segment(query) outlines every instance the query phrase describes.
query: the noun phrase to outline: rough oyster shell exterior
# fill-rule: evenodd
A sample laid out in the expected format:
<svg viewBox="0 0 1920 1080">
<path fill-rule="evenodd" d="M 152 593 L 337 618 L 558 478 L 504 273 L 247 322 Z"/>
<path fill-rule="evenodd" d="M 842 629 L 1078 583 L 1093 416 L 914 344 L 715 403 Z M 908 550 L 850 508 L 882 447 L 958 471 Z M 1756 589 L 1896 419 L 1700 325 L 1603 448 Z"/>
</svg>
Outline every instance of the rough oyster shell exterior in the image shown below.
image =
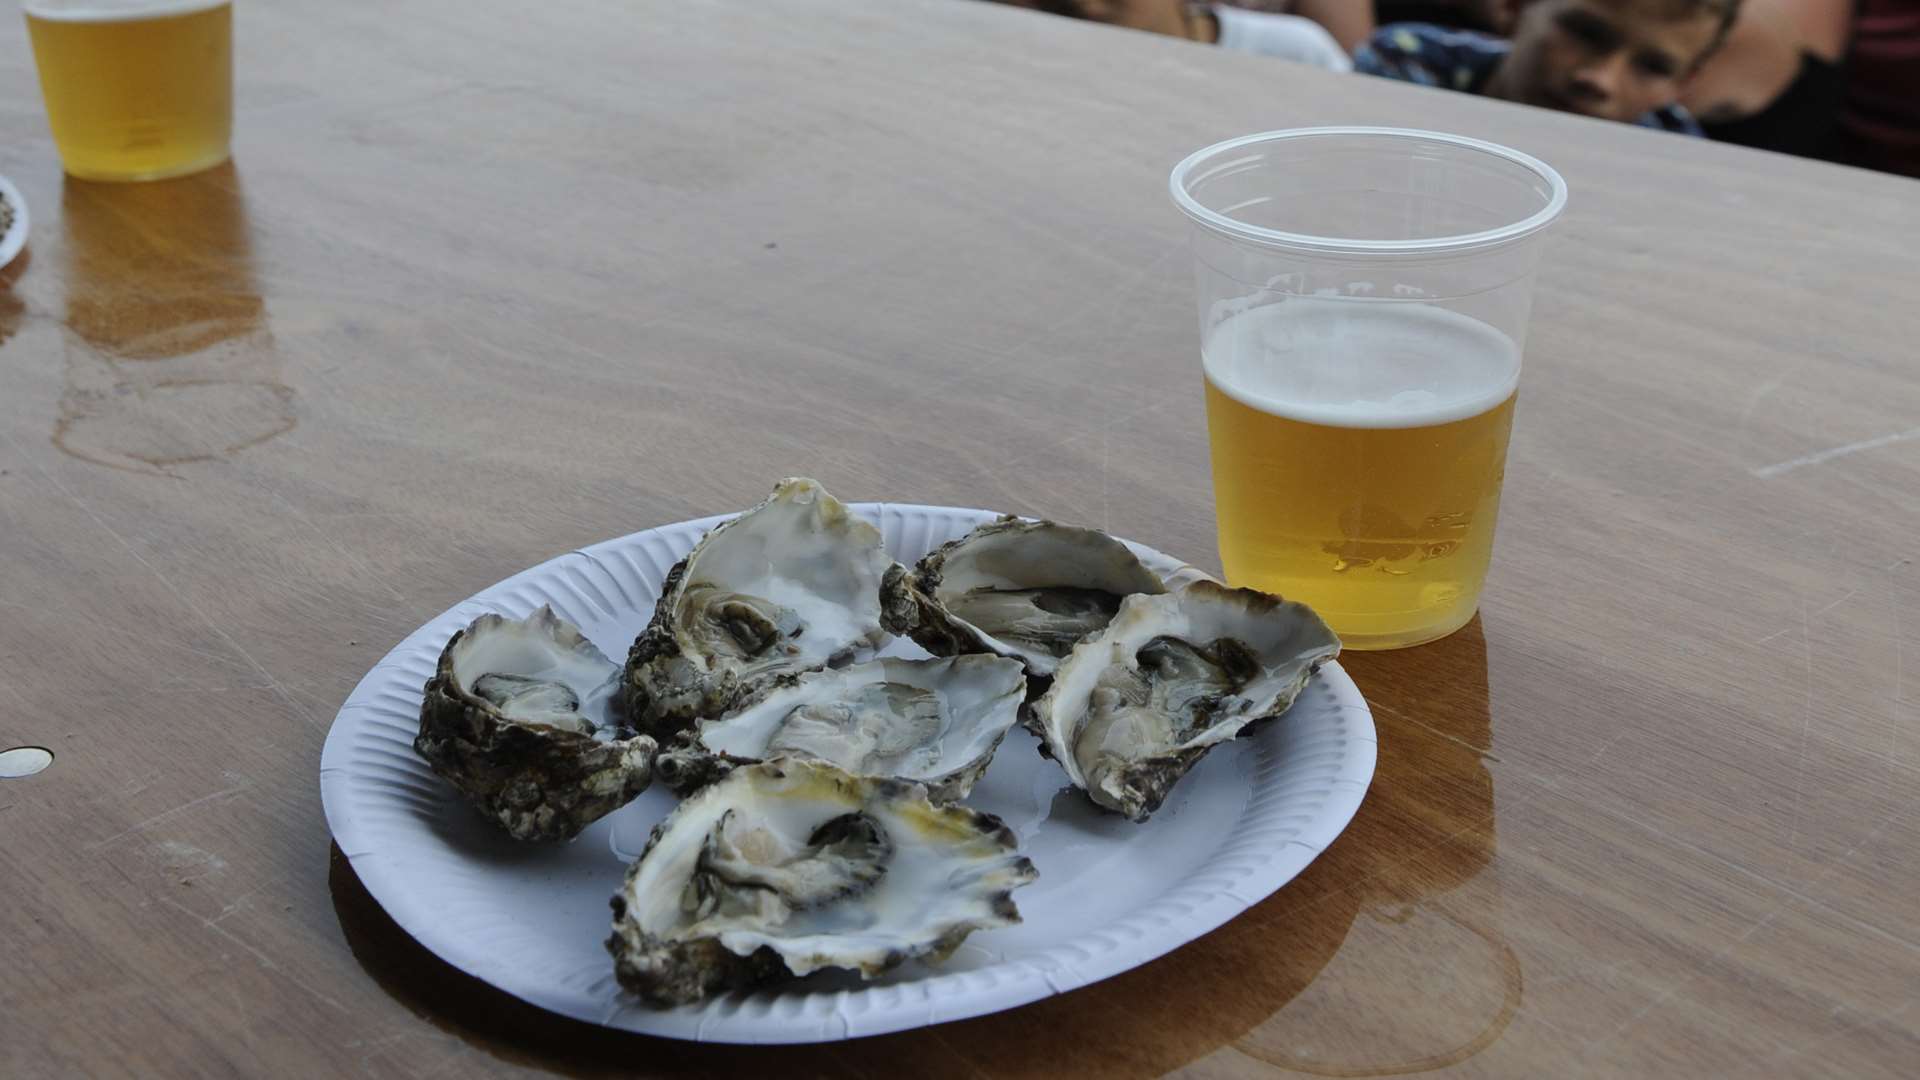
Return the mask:
<svg viewBox="0 0 1920 1080">
<path fill-rule="evenodd" d="M 607 685 L 597 704 L 611 706 L 618 666 L 550 608 L 544 607 L 523 621 L 494 614 L 482 615 L 448 642 L 424 691 L 419 731 L 412 746 L 431 768 L 486 816 L 518 841 L 570 840 L 589 824 L 630 801 L 648 787 L 656 742 L 644 736 L 629 736 L 611 710 L 573 727 L 558 713 L 553 724 L 511 715 L 513 708 L 474 691 L 474 684 L 487 674 L 520 676 L 532 673 L 472 671 L 464 663 L 494 635 L 512 635 L 513 651 L 559 661 L 578 673 L 582 684 L 598 669 Z M 593 694 L 574 693 L 594 712 Z"/>
</svg>

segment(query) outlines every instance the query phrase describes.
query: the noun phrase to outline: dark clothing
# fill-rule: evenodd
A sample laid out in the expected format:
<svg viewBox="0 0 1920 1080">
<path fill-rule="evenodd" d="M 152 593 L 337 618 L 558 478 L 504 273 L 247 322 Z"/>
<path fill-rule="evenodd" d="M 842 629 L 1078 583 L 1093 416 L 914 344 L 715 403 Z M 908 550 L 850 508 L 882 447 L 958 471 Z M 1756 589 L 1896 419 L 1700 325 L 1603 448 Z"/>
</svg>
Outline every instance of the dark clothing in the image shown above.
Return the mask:
<svg viewBox="0 0 1920 1080">
<path fill-rule="evenodd" d="M 1859 0 L 1855 14 L 1852 43 L 1847 62 L 1845 95 L 1838 122 L 1833 154 L 1840 161 L 1920 178 L 1920 0 Z"/>
<path fill-rule="evenodd" d="M 1802 156 L 1824 156 L 1832 139 L 1845 91 L 1842 65 L 1803 52 L 1799 71 L 1793 81 L 1765 108 L 1748 116 L 1721 122 L 1701 121 L 1706 134 L 1712 139 Z"/>
<path fill-rule="evenodd" d="M 1458 29 L 1468 29 L 1496 33 L 1499 29 L 1485 18 L 1489 6 L 1454 0 L 1376 0 L 1373 6 L 1377 26 L 1408 22 L 1428 23 Z"/>
</svg>

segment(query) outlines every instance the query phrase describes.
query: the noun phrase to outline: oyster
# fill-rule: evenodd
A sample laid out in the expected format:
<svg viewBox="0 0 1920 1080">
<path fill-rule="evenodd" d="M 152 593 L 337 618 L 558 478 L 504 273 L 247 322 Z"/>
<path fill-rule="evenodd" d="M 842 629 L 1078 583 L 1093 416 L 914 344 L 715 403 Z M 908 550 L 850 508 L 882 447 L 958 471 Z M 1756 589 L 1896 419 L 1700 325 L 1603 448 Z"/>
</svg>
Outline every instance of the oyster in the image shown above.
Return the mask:
<svg viewBox="0 0 1920 1080">
<path fill-rule="evenodd" d="M 943 959 L 973 930 L 1013 925 L 1021 921 L 1010 892 L 1038 876 L 999 819 L 960 806 L 931 804 L 923 787 L 894 780 L 856 777 L 824 762 L 782 759 L 737 769 L 685 801 L 657 827 L 613 900 L 613 933 L 607 942 L 620 983 L 651 1005 L 665 1007 L 697 1001 L 716 991 L 751 986 L 828 968 L 851 969 L 872 977 L 911 958 Z"/>
<path fill-rule="evenodd" d="M 986 769 L 998 745 L 1015 722 L 1025 695 L 1025 678 L 1019 662 L 989 655 L 927 660 L 882 659 L 841 669 L 788 676 L 755 701 L 717 719 L 703 721 L 683 738 L 683 744 L 660 754 L 654 765 L 660 779 L 683 795 L 741 765 L 781 756 L 803 756 L 825 761 L 861 776 L 889 776 L 924 784 L 935 802 L 963 798 Z"/>
<path fill-rule="evenodd" d="M 415 749 L 432 769 L 517 840 L 568 840 L 593 821 L 630 801 L 648 786 L 656 743 L 646 736 L 632 737 L 617 717 L 620 667 L 545 605 L 522 621 L 491 613 L 479 617 L 449 640 L 425 689 Z"/>
<path fill-rule="evenodd" d="M 796 478 L 781 481 L 768 501 L 710 531 L 667 576 L 652 621 L 633 644 L 627 661 L 625 691 L 629 714 L 640 729 L 661 738 L 688 728 L 696 718 L 718 715 L 776 675 L 861 660 L 890 639 L 881 627 L 881 582 L 890 565 L 877 528 L 857 518 L 813 480 Z"/>
<path fill-rule="evenodd" d="M 1029 719 L 1046 751 L 1097 804 L 1140 822 L 1147 819 L 1178 780 L 1213 746 L 1239 735 L 1251 724 L 1283 713 L 1316 669 L 1339 653 L 1339 640 L 1311 608 L 1251 589 L 1234 589 L 1203 579 L 1174 594 L 1129 597 L 1106 629 L 1081 643 L 1059 667 L 1051 686 L 1033 705 Z"/>
<path fill-rule="evenodd" d="M 1165 584 L 1122 543 L 1097 530 L 1007 516 L 982 526 L 926 555 L 911 572 L 899 566 L 888 574 L 887 590 L 903 592 L 912 602 L 887 604 L 888 631 L 907 634 L 935 655 L 986 652 L 1021 660 L 1033 676 L 1049 676 L 1079 640 L 1107 625 L 1127 595 L 1165 593 Z"/>
</svg>

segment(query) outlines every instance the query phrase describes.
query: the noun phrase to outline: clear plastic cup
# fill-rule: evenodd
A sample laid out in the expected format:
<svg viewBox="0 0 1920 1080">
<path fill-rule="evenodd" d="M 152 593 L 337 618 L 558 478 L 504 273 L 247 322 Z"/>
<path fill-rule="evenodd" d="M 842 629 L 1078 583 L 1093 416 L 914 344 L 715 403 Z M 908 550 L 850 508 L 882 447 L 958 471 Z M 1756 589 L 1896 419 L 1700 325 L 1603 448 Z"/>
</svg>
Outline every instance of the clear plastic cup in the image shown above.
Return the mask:
<svg viewBox="0 0 1920 1080">
<path fill-rule="evenodd" d="M 1489 142 L 1440 133 L 1390 128 L 1318 128 L 1270 132 L 1229 140 L 1191 154 L 1170 175 L 1173 202 L 1190 217 L 1220 551 L 1228 580 L 1310 603 L 1356 650 L 1404 647 L 1443 637 L 1472 619 L 1488 567 L 1540 244 L 1567 201 L 1560 174 L 1528 155 Z"/>
<path fill-rule="evenodd" d="M 203 170 L 228 159 L 232 118 L 231 0 L 24 0 L 23 9 L 33 45 L 51 130 L 67 173 L 85 180 L 157 180 Z"/>
</svg>

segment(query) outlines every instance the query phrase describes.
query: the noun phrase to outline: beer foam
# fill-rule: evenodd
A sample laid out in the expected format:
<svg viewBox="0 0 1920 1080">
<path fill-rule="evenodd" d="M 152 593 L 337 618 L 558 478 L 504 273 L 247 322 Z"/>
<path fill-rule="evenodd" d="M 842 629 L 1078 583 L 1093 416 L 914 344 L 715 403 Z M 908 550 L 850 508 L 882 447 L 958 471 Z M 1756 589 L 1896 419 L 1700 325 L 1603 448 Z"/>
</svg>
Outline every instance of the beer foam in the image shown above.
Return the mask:
<svg viewBox="0 0 1920 1080">
<path fill-rule="evenodd" d="M 27 0 L 22 6 L 26 14 L 38 19 L 63 22 L 109 22 L 132 21 L 189 14 L 230 4 L 233 0 Z"/>
<path fill-rule="evenodd" d="M 1494 408 L 1516 392 L 1521 354 L 1511 338 L 1477 319 L 1434 306 L 1401 301 L 1349 300 L 1290 297 L 1232 315 L 1212 329 L 1202 348 L 1206 377 L 1213 386 L 1249 407 L 1275 415 L 1328 426 L 1393 428 L 1430 426 L 1471 417 Z"/>
</svg>

